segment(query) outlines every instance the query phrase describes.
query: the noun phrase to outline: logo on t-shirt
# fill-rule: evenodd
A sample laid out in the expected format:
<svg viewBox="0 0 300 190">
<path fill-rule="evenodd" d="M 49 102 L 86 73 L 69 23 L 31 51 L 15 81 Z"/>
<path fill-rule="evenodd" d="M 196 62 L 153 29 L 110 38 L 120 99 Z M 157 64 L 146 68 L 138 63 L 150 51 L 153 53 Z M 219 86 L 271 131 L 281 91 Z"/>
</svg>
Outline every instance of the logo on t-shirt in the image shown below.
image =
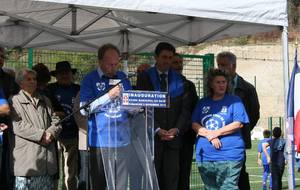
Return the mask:
<svg viewBox="0 0 300 190">
<path fill-rule="evenodd" d="M 61 99 L 61 95 L 57 94 L 56 97 L 56 98 L 60 103 Z"/>
<path fill-rule="evenodd" d="M 210 106 L 203 106 L 202 110 L 202 114 L 205 114 L 209 112 L 210 108 Z"/>
<path fill-rule="evenodd" d="M 221 113 L 227 113 L 227 106 L 222 106 Z"/>
<path fill-rule="evenodd" d="M 105 83 L 106 82 L 97 82 L 96 85 L 97 90 L 100 91 L 104 91 L 106 86 Z"/>
<path fill-rule="evenodd" d="M 105 116 L 109 118 L 118 118 L 122 116 L 121 110 L 121 106 L 122 102 L 121 104 L 122 101 L 120 97 L 119 97 L 115 99 L 110 103 L 108 104 L 102 109 L 105 111 Z"/>
<path fill-rule="evenodd" d="M 203 118 L 201 123 L 205 125 L 203 126 L 209 130 L 216 130 L 222 128 L 224 125 L 225 127 L 225 121 L 223 117 L 221 115 L 217 114 L 211 114 L 207 115 Z"/>
</svg>

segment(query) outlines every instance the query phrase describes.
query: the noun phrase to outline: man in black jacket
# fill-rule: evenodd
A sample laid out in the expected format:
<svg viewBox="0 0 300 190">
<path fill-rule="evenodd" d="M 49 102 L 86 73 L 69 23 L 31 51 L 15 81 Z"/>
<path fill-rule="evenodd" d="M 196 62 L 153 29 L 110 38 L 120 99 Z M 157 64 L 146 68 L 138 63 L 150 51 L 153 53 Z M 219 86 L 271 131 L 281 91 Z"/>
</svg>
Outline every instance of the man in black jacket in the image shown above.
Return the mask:
<svg viewBox="0 0 300 190">
<path fill-rule="evenodd" d="M 231 78 L 231 85 L 232 93 L 240 97 L 244 105 L 249 118 L 250 123 L 246 125 L 241 129 L 243 140 L 244 140 L 246 149 L 251 149 L 251 131 L 255 126 L 260 117 L 260 113 L 259 111 L 260 107 L 256 90 L 253 85 L 246 81 L 240 76 L 236 72 L 236 57 L 233 53 L 229 52 L 222 52 L 217 55 L 217 60 L 218 68 L 226 71 L 230 74 Z M 250 190 L 249 177 L 248 173 L 246 172 L 246 168 L 245 164 L 246 162 L 246 158 L 240 174 L 239 183 L 239 188 L 245 190 Z"/>
<path fill-rule="evenodd" d="M 155 53 L 156 64 L 145 72 L 138 76 L 137 83 L 137 89 L 155 91 L 167 91 L 170 97 L 170 106 L 167 108 L 159 108 L 155 109 L 154 119 L 155 137 L 155 154 L 154 158 L 156 171 L 160 188 L 162 190 L 178 190 L 179 170 L 179 154 L 182 147 L 182 135 L 186 130 L 188 119 L 191 115 L 190 108 L 191 101 L 188 95 L 187 86 L 183 77 L 175 71 L 170 68 L 175 51 L 175 49 L 170 43 L 162 42 L 156 46 Z"/>
<path fill-rule="evenodd" d="M 178 189 L 181 190 L 189 190 L 190 188 L 190 177 L 194 147 L 196 136 L 196 134 L 192 128 L 192 124 L 191 120 L 185 125 L 187 125 L 187 129 L 182 135 L 182 147 L 180 151 L 180 171 Z M 197 103 L 199 98 L 198 97 L 194 83 L 186 78 L 182 75 L 183 67 L 183 58 L 177 53 L 175 53 L 171 66 L 171 68 L 178 72 L 178 73 L 184 77 L 188 87 L 188 91 L 191 103 L 190 111 L 191 115 Z"/>
</svg>

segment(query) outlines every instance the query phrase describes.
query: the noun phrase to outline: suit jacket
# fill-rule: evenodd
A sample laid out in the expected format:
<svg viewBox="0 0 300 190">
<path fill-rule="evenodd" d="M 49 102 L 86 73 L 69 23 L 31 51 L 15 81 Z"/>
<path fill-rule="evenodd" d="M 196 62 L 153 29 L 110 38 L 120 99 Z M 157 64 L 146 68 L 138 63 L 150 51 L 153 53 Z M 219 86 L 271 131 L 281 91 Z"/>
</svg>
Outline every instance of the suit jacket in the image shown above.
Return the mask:
<svg viewBox="0 0 300 190">
<path fill-rule="evenodd" d="M 184 142 L 188 143 L 192 145 L 195 143 L 197 133 L 192 129 L 192 122 L 191 117 L 195 107 L 196 107 L 197 103 L 199 99 L 198 94 L 197 96 L 196 88 L 193 82 L 185 78 L 186 84 L 187 82 L 189 101 L 191 102 L 190 107 L 190 116 L 187 125 L 187 129 L 185 133 L 183 134 L 183 138 Z"/>
<path fill-rule="evenodd" d="M 241 130 L 243 139 L 244 139 L 246 149 L 250 149 L 251 147 L 251 130 L 254 128 L 258 121 L 260 116 L 260 110 L 259 112 L 260 107 L 256 90 L 253 85 L 246 81 L 240 76 L 238 75 L 237 83 L 236 87 L 234 91 L 234 94 L 240 97 L 244 105 L 249 118 L 249 124 L 245 125 Z"/>
<path fill-rule="evenodd" d="M 182 145 L 182 136 L 187 129 L 187 124 L 189 121 L 190 116 L 191 118 L 191 113 L 190 109 L 192 102 L 189 97 L 188 91 L 188 87 L 186 82 L 182 76 L 181 77 L 184 84 L 184 89 L 182 94 L 173 98 L 170 98 L 170 108 L 155 108 L 154 113 L 154 127 L 155 129 L 159 128 L 163 129 L 168 130 L 172 128 L 177 128 L 180 134 L 171 141 L 162 141 L 157 134 L 155 137 L 155 143 L 166 143 L 169 147 L 176 148 L 180 148 Z M 146 71 L 138 76 L 137 81 L 137 90 L 143 90 L 154 91 L 154 86 L 151 81 L 149 74 Z M 168 77 L 168 86 L 170 83 L 170 77 Z"/>
</svg>

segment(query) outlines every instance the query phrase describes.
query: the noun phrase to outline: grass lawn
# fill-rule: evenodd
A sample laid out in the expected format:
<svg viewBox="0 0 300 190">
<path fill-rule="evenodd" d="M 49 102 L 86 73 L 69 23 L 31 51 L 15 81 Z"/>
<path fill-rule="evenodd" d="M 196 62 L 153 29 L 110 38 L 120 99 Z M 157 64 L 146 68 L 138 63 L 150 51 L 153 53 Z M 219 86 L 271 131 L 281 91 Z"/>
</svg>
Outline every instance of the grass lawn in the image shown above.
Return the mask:
<svg viewBox="0 0 300 190">
<path fill-rule="evenodd" d="M 252 147 L 254 147 L 250 150 L 247 150 L 247 170 L 249 174 L 250 178 L 250 182 L 251 188 L 253 190 L 258 190 L 262 189 L 262 171 L 263 171 L 262 167 L 258 166 L 257 161 L 257 149 L 258 141 L 252 141 Z M 200 177 L 195 161 L 192 166 L 191 177 L 190 186 L 191 184 L 191 190 L 200 190 L 204 189 L 203 184 Z M 296 189 L 300 189 L 300 173 L 298 173 L 296 169 L 295 171 L 296 185 Z M 288 189 L 287 180 L 287 172 L 286 174 L 287 169 L 285 169 L 285 172 L 283 178 L 283 189 Z M 58 190 L 61 190 L 62 184 L 63 183 L 62 178 L 59 182 L 59 186 Z M 60 173 L 62 177 L 62 170 L 60 170 Z"/>
<path fill-rule="evenodd" d="M 248 172 L 250 177 L 250 181 L 251 189 L 254 190 L 258 190 L 262 189 L 262 171 L 263 171 L 262 167 L 258 166 L 257 161 L 257 149 L 258 141 L 252 141 L 252 148 L 251 150 L 247 150 L 247 164 L 246 162 Z M 191 178 L 191 189 L 194 190 L 199 190 L 204 189 L 202 181 L 195 163 L 193 163 L 192 173 Z M 296 185 L 296 189 L 300 189 L 300 173 L 298 173 L 296 169 L 295 171 Z M 283 189 L 288 189 L 287 178 L 287 172 L 286 174 L 287 169 L 285 169 L 285 172 L 283 178 Z"/>
</svg>

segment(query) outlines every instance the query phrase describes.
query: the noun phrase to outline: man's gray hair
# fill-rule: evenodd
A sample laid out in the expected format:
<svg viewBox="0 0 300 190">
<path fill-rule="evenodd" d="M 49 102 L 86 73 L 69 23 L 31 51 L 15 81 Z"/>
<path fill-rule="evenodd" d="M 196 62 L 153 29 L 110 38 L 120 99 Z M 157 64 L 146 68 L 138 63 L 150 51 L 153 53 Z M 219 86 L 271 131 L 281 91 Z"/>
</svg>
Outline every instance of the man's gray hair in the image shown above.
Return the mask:
<svg viewBox="0 0 300 190">
<path fill-rule="evenodd" d="M 236 57 L 233 53 L 226 51 L 222 52 L 220 52 L 217 56 L 217 60 L 220 58 L 227 58 L 231 64 L 236 64 Z"/>
<path fill-rule="evenodd" d="M 24 69 L 19 70 L 16 75 L 15 82 L 16 80 L 16 83 L 20 85 L 23 80 L 24 80 L 25 76 L 25 75 L 30 74 L 32 74 L 36 76 L 36 71 L 26 68 L 22 68 Z"/>
</svg>

